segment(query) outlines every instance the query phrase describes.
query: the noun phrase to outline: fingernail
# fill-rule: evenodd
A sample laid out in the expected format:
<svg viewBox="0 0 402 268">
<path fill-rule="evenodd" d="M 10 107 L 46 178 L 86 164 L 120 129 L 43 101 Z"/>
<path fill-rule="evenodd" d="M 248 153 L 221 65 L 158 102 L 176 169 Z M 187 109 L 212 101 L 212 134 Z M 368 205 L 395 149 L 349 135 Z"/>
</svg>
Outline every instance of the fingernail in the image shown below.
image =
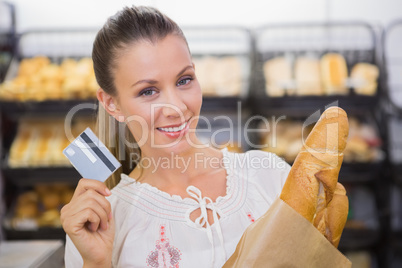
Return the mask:
<svg viewBox="0 0 402 268">
<path fill-rule="evenodd" d="M 107 188 L 105 188 L 105 191 L 108 196 L 111 195 L 111 191 Z"/>
</svg>

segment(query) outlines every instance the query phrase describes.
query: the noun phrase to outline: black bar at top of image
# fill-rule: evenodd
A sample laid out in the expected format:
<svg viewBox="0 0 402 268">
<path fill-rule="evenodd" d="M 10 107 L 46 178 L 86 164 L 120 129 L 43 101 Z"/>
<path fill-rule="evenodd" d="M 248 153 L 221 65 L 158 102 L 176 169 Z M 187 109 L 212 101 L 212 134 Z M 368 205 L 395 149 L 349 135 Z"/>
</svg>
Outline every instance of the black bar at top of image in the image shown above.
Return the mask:
<svg viewBox="0 0 402 268">
<path fill-rule="evenodd" d="M 110 162 L 110 161 L 103 153 L 93 142 L 85 132 L 84 132 L 79 136 L 81 136 L 83 140 L 87 143 L 92 150 L 112 172 L 117 168 Z"/>
</svg>

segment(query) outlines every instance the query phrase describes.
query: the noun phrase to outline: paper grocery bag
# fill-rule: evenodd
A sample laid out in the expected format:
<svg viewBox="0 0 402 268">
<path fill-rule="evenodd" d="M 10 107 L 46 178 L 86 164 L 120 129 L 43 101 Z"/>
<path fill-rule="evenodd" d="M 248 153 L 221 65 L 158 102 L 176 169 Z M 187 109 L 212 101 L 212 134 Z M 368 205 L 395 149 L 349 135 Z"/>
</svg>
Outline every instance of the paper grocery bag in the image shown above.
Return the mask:
<svg viewBox="0 0 402 268">
<path fill-rule="evenodd" d="M 234 253 L 225 264 L 222 268 L 273 267 L 302 267 L 315 268 L 313 267 L 338 268 L 351 267 L 351 262 L 336 248 L 308 221 L 283 201 L 278 198 L 264 215 L 247 228 L 240 240 Z"/>
</svg>

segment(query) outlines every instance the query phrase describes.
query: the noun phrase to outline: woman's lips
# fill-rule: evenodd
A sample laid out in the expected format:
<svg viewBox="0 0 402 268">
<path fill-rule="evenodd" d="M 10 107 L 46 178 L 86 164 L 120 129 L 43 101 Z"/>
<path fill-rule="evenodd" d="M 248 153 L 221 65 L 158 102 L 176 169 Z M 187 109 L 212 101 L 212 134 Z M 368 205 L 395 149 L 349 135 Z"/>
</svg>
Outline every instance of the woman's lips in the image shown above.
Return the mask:
<svg viewBox="0 0 402 268">
<path fill-rule="evenodd" d="M 164 134 L 170 138 L 177 138 L 183 136 L 188 131 L 189 127 L 189 121 L 187 121 L 182 124 L 178 126 L 172 127 L 173 126 L 164 127 L 160 127 L 156 129 L 160 131 L 160 132 Z"/>
</svg>

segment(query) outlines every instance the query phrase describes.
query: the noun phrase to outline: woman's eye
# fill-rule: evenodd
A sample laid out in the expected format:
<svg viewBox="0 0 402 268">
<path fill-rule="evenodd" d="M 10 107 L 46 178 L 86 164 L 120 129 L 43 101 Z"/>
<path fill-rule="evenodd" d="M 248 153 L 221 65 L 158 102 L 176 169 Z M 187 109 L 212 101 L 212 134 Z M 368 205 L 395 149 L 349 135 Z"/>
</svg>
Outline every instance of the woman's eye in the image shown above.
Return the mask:
<svg viewBox="0 0 402 268">
<path fill-rule="evenodd" d="M 183 79 L 182 79 L 178 81 L 177 86 L 180 86 L 188 84 L 192 79 L 193 81 L 193 79 L 188 77 Z"/>
<path fill-rule="evenodd" d="M 155 94 L 157 92 L 153 89 L 146 89 L 142 91 L 141 90 L 140 95 L 148 96 L 151 96 Z"/>
</svg>

